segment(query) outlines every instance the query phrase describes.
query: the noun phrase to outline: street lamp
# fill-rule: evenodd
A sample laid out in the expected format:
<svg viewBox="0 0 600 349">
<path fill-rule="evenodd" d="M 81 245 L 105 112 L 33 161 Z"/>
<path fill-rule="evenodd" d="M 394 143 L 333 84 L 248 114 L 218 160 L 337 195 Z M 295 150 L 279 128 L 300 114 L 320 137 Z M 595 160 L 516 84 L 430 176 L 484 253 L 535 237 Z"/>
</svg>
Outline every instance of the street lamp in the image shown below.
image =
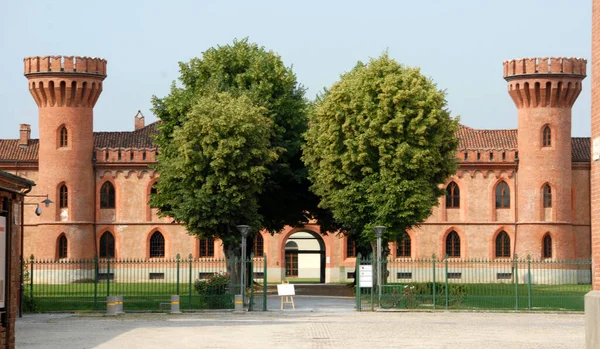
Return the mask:
<svg viewBox="0 0 600 349">
<path fill-rule="evenodd" d="M 247 225 L 237 225 L 236 227 L 241 234 L 242 239 L 241 252 L 241 261 L 242 259 L 241 268 L 241 287 L 240 285 L 242 298 L 243 300 L 244 298 L 246 286 L 246 273 L 245 269 L 246 265 L 246 238 L 251 227 Z"/>
<path fill-rule="evenodd" d="M 381 296 L 382 276 L 381 268 L 382 260 L 381 262 L 382 254 L 382 236 L 384 232 L 387 228 L 386 226 L 376 226 L 372 228 L 376 234 L 377 240 L 377 277 L 378 297 L 379 301 L 381 300 Z"/>
<path fill-rule="evenodd" d="M 39 216 L 42 214 L 42 210 L 40 206 L 40 203 L 45 205 L 46 208 L 50 206 L 49 205 L 53 203 L 48 197 L 48 195 L 28 195 L 25 197 L 44 197 L 46 198 L 39 203 L 22 203 L 25 205 L 36 205 L 35 213 L 38 217 Z"/>
</svg>

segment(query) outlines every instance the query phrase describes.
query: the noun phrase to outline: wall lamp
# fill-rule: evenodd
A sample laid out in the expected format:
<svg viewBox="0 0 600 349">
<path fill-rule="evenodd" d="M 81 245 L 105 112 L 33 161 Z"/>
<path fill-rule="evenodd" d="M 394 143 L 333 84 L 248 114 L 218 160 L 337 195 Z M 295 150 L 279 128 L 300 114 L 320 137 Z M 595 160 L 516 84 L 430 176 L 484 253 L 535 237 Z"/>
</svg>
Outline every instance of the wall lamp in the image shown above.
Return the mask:
<svg viewBox="0 0 600 349">
<path fill-rule="evenodd" d="M 48 195 L 28 195 L 25 197 L 42 197 L 46 198 L 39 203 L 22 203 L 25 205 L 36 205 L 35 213 L 38 217 L 39 216 L 42 214 L 42 210 L 40 206 L 40 203 L 45 205 L 46 208 L 50 206 L 49 205 L 53 203 L 48 197 Z"/>
</svg>

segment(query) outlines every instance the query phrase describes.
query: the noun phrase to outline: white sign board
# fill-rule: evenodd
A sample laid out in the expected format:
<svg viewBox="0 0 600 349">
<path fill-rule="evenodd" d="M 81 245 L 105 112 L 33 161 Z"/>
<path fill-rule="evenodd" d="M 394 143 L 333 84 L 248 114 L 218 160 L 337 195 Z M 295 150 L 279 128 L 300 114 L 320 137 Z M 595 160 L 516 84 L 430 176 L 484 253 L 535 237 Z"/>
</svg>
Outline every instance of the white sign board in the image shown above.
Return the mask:
<svg viewBox="0 0 600 349">
<path fill-rule="evenodd" d="M 277 285 L 278 295 L 281 296 L 293 296 L 295 295 L 295 291 L 294 286 L 293 284 L 279 284 Z"/>
<path fill-rule="evenodd" d="M 6 244 L 7 240 L 6 223 L 6 217 L 0 217 L 0 308 L 5 308 L 5 276 L 6 260 L 6 248 L 7 248 Z"/>
<path fill-rule="evenodd" d="M 361 265 L 359 271 L 359 287 L 364 288 L 372 288 L 373 286 L 373 275 L 372 266 L 370 265 Z"/>
<path fill-rule="evenodd" d="M 600 160 L 600 137 L 596 137 L 593 141 L 592 150 L 592 159 L 593 161 L 597 161 Z"/>
</svg>

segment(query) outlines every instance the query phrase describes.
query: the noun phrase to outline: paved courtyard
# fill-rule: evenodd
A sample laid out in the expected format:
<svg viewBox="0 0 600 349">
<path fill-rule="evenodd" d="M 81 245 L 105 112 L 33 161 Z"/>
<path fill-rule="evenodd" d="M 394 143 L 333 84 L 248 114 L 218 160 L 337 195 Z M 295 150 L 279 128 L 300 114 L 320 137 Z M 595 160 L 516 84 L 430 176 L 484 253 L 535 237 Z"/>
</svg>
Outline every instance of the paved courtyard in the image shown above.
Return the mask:
<svg viewBox="0 0 600 349">
<path fill-rule="evenodd" d="M 353 298 L 295 296 L 297 310 L 278 310 L 278 297 L 269 297 L 270 311 L 238 314 L 227 312 L 217 312 L 174 315 L 160 314 L 127 314 L 115 318 L 98 315 L 48 314 L 27 315 L 17 321 L 17 348 L 47 349 L 88 348 L 170 348 L 175 349 L 198 348 L 346 348 L 482 348 L 486 349 L 541 348 L 584 348 L 584 314 L 495 313 L 439 312 L 433 313 L 411 312 L 353 312 Z"/>
</svg>

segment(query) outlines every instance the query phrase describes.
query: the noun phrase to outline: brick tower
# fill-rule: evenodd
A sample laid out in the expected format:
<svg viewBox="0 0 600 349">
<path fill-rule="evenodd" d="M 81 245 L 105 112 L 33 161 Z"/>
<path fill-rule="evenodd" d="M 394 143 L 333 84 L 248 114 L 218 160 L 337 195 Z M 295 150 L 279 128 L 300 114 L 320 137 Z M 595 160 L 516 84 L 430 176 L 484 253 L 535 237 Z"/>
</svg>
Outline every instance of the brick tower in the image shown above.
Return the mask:
<svg viewBox="0 0 600 349">
<path fill-rule="evenodd" d="M 582 88 L 582 81 L 586 76 L 586 60 L 577 58 L 560 58 L 530 58 L 513 60 L 504 62 L 504 77 L 508 84 L 508 90 L 518 110 L 518 150 L 517 211 L 518 234 L 516 240 L 515 251 L 522 257 L 529 255 L 533 258 L 571 259 L 576 256 L 573 228 L 571 137 L 571 109 Z"/>
<path fill-rule="evenodd" d="M 102 82 L 106 76 L 106 60 L 97 58 L 64 56 L 25 57 L 24 67 L 30 91 L 39 108 L 39 177 L 37 181 L 38 193 L 48 194 L 54 205 L 43 210 L 37 231 L 32 238 L 36 258 L 90 258 L 96 253 L 93 227 L 94 217 L 94 175 L 92 157 L 94 147 L 93 126 L 93 108 L 102 90 Z"/>
</svg>

